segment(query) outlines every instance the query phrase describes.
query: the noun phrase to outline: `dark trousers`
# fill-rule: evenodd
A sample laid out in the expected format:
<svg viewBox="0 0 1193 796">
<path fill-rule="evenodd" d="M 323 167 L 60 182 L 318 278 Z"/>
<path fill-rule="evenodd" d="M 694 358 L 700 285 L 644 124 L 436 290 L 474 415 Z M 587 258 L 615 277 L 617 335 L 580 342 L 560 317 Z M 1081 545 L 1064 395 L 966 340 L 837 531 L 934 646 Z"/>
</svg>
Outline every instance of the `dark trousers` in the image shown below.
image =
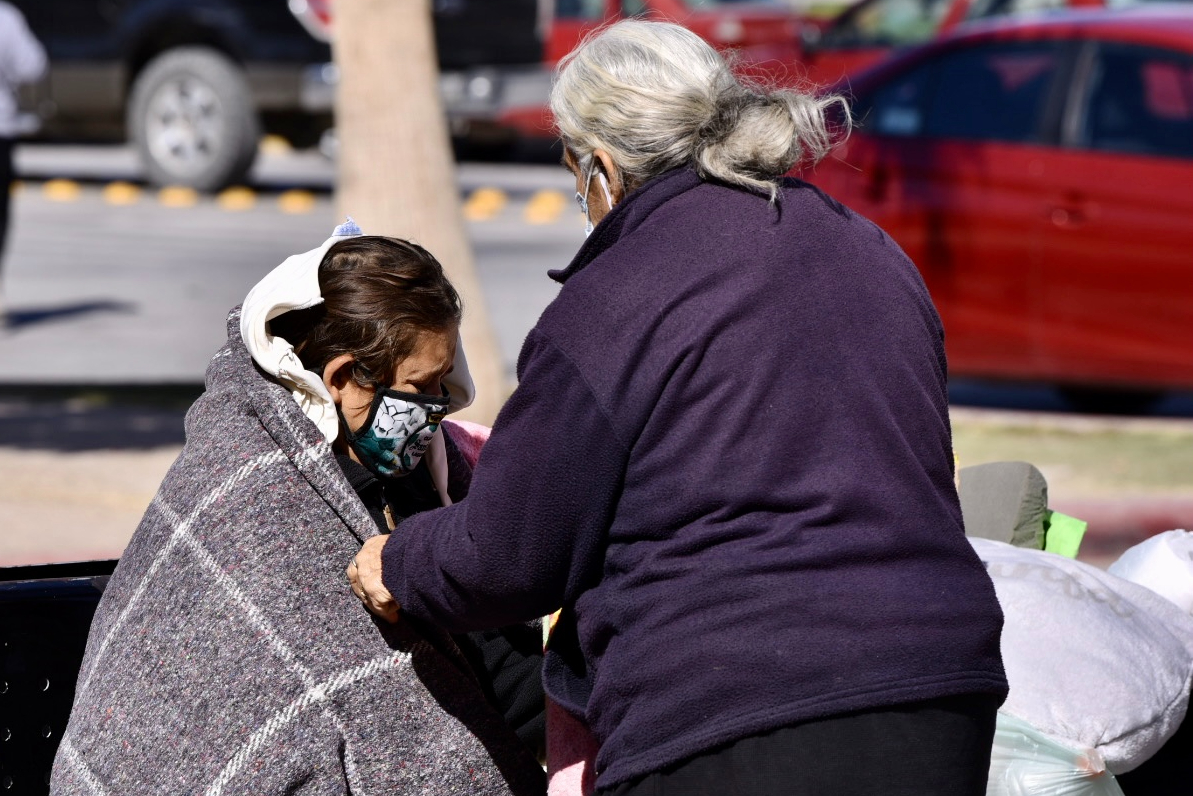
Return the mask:
<svg viewBox="0 0 1193 796">
<path fill-rule="evenodd" d="M 1193 704 L 1191 704 L 1183 723 L 1158 752 L 1134 770 L 1117 776 L 1118 783 L 1126 796 L 1187 796 L 1193 788 Z"/>
<path fill-rule="evenodd" d="M 10 197 L 12 185 L 14 178 L 14 168 L 12 159 L 13 143 L 11 139 L 0 137 L 0 267 L 2 265 L 9 221 Z"/>
<path fill-rule="evenodd" d="M 965 695 L 811 721 L 740 740 L 633 781 L 599 792 L 604 796 L 985 796 L 999 698 L 989 695 Z"/>
</svg>

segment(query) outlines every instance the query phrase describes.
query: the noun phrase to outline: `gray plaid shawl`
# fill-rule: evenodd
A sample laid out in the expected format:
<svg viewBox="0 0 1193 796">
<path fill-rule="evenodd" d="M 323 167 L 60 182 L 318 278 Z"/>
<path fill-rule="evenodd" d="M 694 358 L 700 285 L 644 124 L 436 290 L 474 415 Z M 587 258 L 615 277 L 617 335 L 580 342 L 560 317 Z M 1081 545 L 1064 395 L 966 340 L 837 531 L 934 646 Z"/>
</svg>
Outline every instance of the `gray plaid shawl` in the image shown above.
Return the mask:
<svg viewBox="0 0 1193 796">
<path fill-rule="evenodd" d="M 186 417 L 187 441 L 122 557 L 95 615 L 68 728 L 59 747 L 51 782 L 51 793 L 126 796 L 169 794 L 355 794 L 532 794 L 545 792 L 543 771 L 485 699 L 448 634 L 404 621 L 393 627 L 372 621 L 348 587 L 342 570 L 375 525 L 343 477 L 327 442 L 299 410 L 287 391 L 258 372 L 238 334 L 238 311 L 229 317 L 229 343 L 211 360 L 205 391 Z"/>
</svg>

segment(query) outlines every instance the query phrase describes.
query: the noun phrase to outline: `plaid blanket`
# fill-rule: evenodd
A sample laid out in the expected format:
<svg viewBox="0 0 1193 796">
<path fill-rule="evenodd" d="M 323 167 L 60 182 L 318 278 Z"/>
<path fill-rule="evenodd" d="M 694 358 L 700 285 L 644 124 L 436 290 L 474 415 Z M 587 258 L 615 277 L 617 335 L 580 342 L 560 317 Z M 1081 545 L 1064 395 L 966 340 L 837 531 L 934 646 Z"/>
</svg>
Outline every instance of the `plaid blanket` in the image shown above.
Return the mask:
<svg viewBox="0 0 1193 796">
<path fill-rule="evenodd" d="M 55 761 L 50 787 L 53 795 L 269 794 L 542 794 L 546 786 L 542 769 L 483 696 L 470 669 L 447 633 L 407 621 L 386 627 L 370 618 L 348 587 L 342 569 L 376 526 L 347 484 L 327 442 L 283 388 L 256 370 L 242 341 L 235 309 L 229 319 L 229 341 L 208 366 L 206 391 L 186 415 L 187 441 L 121 559 L 94 618 L 69 723 Z"/>
</svg>

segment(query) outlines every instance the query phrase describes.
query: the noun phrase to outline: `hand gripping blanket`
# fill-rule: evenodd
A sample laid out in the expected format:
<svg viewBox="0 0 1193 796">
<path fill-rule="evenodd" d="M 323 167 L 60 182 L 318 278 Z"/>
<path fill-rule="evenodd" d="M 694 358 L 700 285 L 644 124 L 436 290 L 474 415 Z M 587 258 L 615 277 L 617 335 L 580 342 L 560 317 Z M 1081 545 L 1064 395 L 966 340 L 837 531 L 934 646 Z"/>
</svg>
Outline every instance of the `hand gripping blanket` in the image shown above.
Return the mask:
<svg viewBox="0 0 1193 796">
<path fill-rule="evenodd" d="M 342 794 L 400 796 L 406 794 L 542 794 L 546 789 L 543 770 L 486 700 L 449 634 L 404 620 L 393 626 L 372 619 L 348 587 L 343 571 L 363 540 L 377 529 L 338 468 L 328 442 L 282 386 L 263 375 L 253 364 L 240 336 L 238 311 L 229 317 L 229 341 L 208 366 L 206 391 L 186 415 L 186 446 L 170 470 L 117 567 L 94 618 L 68 728 L 59 746 L 50 789 L 57 796 Z"/>
</svg>

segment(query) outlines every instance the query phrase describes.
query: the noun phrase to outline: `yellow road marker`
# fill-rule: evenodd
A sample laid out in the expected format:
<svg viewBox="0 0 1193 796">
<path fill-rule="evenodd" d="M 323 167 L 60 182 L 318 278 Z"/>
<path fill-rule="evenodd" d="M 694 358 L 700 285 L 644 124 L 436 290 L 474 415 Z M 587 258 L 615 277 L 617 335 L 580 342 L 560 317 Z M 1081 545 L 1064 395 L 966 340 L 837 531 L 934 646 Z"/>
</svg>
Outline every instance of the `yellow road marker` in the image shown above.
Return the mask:
<svg viewBox="0 0 1193 796">
<path fill-rule="evenodd" d="M 217 203 L 220 208 L 230 211 L 242 211 L 252 209 L 256 204 L 256 193 L 245 186 L 235 186 L 224 190 L 216 198 Z"/>
<path fill-rule="evenodd" d="M 42 191 L 44 197 L 50 201 L 63 202 L 69 202 L 77 200 L 82 192 L 78 183 L 72 180 L 58 179 L 52 179 L 43 184 Z"/>
<path fill-rule="evenodd" d="M 292 147 L 288 140 L 281 136 L 273 134 L 263 136 L 260 140 L 258 147 L 260 152 L 264 154 L 284 154 L 292 151 Z"/>
<path fill-rule="evenodd" d="M 139 201 L 141 194 L 141 190 L 138 186 L 122 181 L 115 181 L 105 186 L 102 192 L 102 198 L 106 203 L 114 205 L 132 205 Z"/>
<path fill-rule="evenodd" d="M 185 208 L 194 206 L 198 201 L 198 193 L 192 188 L 181 186 L 167 186 L 158 192 L 158 202 L 164 206 L 174 208 Z"/>
<path fill-rule="evenodd" d="M 311 212 L 315 205 L 316 200 L 311 192 L 303 190 L 288 190 L 279 195 L 277 201 L 278 207 L 282 212 L 290 214 L 299 214 Z"/>
<path fill-rule="evenodd" d="M 540 190 L 533 195 L 526 206 L 524 212 L 524 219 L 531 224 L 544 224 L 556 222 L 569 202 L 562 192 L 553 190 Z"/>
<path fill-rule="evenodd" d="M 498 215 L 507 203 L 507 195 L 503 191 L 493 188 L 480 188 L 472 193 L 464 205 L 463 211 L 466 219 L 470 221 L 483 221 L 490 220 Z"/>
</svg>

